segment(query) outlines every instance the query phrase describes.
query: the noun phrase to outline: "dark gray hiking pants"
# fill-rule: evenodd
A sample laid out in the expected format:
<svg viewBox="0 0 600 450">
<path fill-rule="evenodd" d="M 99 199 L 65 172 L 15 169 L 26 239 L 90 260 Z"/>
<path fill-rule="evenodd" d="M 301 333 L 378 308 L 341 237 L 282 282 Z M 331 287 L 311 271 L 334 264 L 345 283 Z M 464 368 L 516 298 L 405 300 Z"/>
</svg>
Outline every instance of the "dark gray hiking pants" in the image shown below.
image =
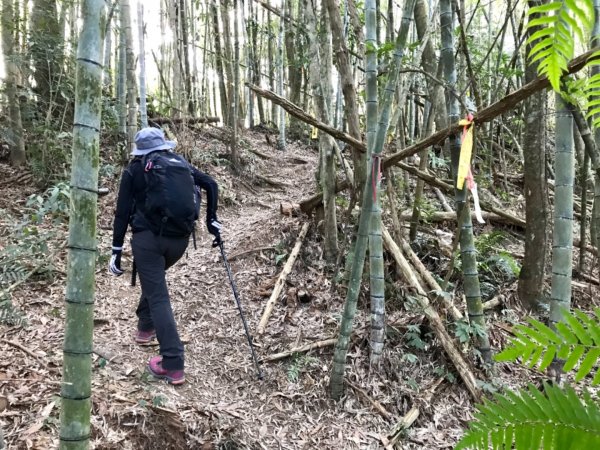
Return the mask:
<svg viewBox="0 0 600 450">
<path fill-rule="evenodd" d="M 160 348 L 160 353 L 163 358 L 162 367 L 169 370 L 181 370 L 184 366 L 184 348 L 179 336 L 170 301 L 165 275 L 166 270 L 178 261 L 184 253 L 190 238 L 174 238 L 155 235 L 150 231 L 141 231 L 133 234 L 132 241 L 132 249 L 139 277 L 142 292 L 139 304 L 136 311 L 138 318 L 138 329 L 144 331 L 155 329 Z"/>
</svg>

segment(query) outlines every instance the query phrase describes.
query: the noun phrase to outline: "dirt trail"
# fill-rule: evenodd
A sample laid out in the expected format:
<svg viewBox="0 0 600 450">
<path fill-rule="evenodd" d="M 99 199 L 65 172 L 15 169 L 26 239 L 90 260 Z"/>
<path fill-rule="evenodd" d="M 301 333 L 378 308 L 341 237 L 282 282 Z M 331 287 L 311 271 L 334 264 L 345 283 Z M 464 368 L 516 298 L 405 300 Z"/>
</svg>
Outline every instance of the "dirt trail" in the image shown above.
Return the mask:
<svg viewBox="0 0 600 450">
<path fill-rule="evenodd" d="M 177 388 L 151 379 L 145 372 L 145 363 L 158 352 L 158 345 L 139 346 L 133 343 L 139 287 L 130 287 L 130 271 L 118 279 L 108 275 L 105 265 L 98 267 L 94 339 L 95 345 L 93 380 L 93 444 L 98 449 L 178 448 L 221 449 L 378 449 L 391 427 L 419 398 L 406 384 L 426 387 L 439 378 L 428 361 L 407 365 L 391 347 L 386 348 L 386 363 L 381 376 L 368 373 L 368 343 L 361 336 L 348 354 L 347 379 L 358 385 L 392 415 L 386 420 L 363 395 L 349 388 L 346 398 L 337 404 L 329 399 L 327 392 L 333 349 L 329 348 L 262 365 L 264 380 L 257 380 L 244 331 L 221 257 L 201 222 L 195 251 L 191 243 L 187 255 L 167 273 L 171 299 L 186 352 L 186 384 Z M 291 144 L 284 153 L 266 144 L 262 134 L 246 133 L 246 146 L 269 156 L 268 160 L 244 149 L 243 156 L 248 163 L 243 177 L 232 177 L 228 169 L 215 163 L 215 156 L 227 151 L 222 143 L 209 137 L 196 137 L 187 148 L 205 148 L 213 157 L 201 159 L 199 167 L 214 176 L 220 186 L 219 218 L 224 226 L 223 237 L 250 330 L 253 334 L 269 294 L 306 217 L 283 217 L 278 208 L 282 201 L 298 201 L 313 193 L 317 156 L 313 149 Z M 0 341 L 6 380 L 0 375 L 0 394 L 7 395 L 11 407 L 0 414 L 7 441 L 17 448 L 54 448 L 58 440 L 58 414 L 65 280 L 63 275 L 53 283 L 32 283 L 14 294 L 14 302 L 28 313 L 29 329 L 1 328 L 7 339 L 21 344 L 25 350 Z M 254 337 L 259 358 L 297 346 L 333 337 L 337 331 L 345 294 L 330 293 L 331 273 L 326 271 L 313 221 L 305 243 L 264 335 Z M 469 418 L 468 397 L 464 389 L 443 385 L 430 404 L 422 404 L 424 420 L 413 425 L 410 442 L 403 442 L 404 448 L 449 448 L 460 433 L 461 422 Z M 112 236 L 111 225 L 117 183 L 113 180 L 111 193 L 100 200 L 99 245 L 108 255 Z M 390 321 L 400 328 L 413 319 L 402 311 L 390 312 Z M 299 288 L 311 293 L 309 303 L 298 303 L 294 294 Z M 356 319 L 357 329 L 367 323 L 368 314 L 362 304 Z M 123 267 L 131 268 L 131 249 L 125 248 Z M 441 356 L 437 350 L 429 354 L 432 359 Z M 13 380 L 27 380 L 25 386 Z"/>
</svg>

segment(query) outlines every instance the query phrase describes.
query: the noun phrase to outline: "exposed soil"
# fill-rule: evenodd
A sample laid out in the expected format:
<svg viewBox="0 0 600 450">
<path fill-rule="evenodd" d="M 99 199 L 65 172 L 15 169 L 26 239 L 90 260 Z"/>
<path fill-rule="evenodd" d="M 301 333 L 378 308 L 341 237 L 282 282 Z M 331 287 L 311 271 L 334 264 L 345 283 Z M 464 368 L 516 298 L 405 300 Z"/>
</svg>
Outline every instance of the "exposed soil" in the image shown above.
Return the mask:
<svg viewBox="0 0 600 450">
<path fill-rule="evenodd" d="M 99 201 L 99 264 L 97 269 L 94 341 L 92 443 L 97 449 L 369 449 L 384 448 L 392 428 L 412 407 L 419 407 L 419 417 L 399 441 L 404 449 L 440 449 L 453 447 L 473 412 L 471 401 L 421 315 L 402 306 L 405 296 L 411 293 L 400 280 L 391 287 L 386 305 L 389 327 L 383 366 L 379 372 L 369 370 L 369 348 L 365 331 L 369 317 L 367 296 L 361 295 L 355 326 L 357 333 L 348 355 L 346 396 L 338 403 L 327 396 L 333 351 L 331 346 L 260 365 L 265 378 L 258 381 L 244 331 L 220 253 L 211 247 L 211 237 L 200 224 L 196 250 L 191 244 L 186 256 L 168 272 L 171 299 L 186 351 L 186 384 L 177 388 L 151 379 L 145 372 L 145 363 L 158 352 L 158 345 L 138 346 L 132 340 L 136 325 L 135 309 L 140 287 L 130 287 L 130 271 L 118 278 L 107 275 L 106 264 L 112 237 L 111 227 L 118 176 L 103 179 L 111 192 Z M 234 177 L 219 155 L 228 153 L 222 141 L 207 133 L 179 135 L 180 148 L 219 183 L 221 190 L 219 217 L 224 226 L 223 238 L 249 327 L 253 335 L 275 282 L 306 218 L 281 215 L 279 207 L 282 201 L 298 202 L 315 192 L 316 149 L 295 143 L 282 152 L 267 144 L 264 134 L 246 132 L 241 152 L 246 165 L 243 175 Z M 61 376 L 66 252 L 55 255 L 53 278 L 33 277 L 13 292 L 12 303 L 28 317 L 28 327 L 0 325 L 0 394 L 10 403 L 0 414 L 0 423 L 8 448 L 55 448 L 58 444 L 59 391 Z M 323 259 L 314 219 L 264 335 L 254 337 L 259 359 L 301 345 L 336 337 L 345 296 L 344 279 L 332 289 L 333 272 Z M 0 209 L 19 217 L 34 187 L 14 182 L 3 187 Z M 511 385 L 538 375 L 514 366 L 497 365 L 499 382 Z M 504 314 L 490 331 L 493 345 L 497 349 L 507 337 Z M 421 349 L 411 346 L 407 331 L 416 329 L 424 345 Z M 131 252 L 126 248 L 123 267 L 131 269 Z M 4 237 L 10 221 L 0 219 Z M 268 154 L 268 160 L 247 150 Z M 1 168 L 10 176 L 8 165 Z"/>
</svg>

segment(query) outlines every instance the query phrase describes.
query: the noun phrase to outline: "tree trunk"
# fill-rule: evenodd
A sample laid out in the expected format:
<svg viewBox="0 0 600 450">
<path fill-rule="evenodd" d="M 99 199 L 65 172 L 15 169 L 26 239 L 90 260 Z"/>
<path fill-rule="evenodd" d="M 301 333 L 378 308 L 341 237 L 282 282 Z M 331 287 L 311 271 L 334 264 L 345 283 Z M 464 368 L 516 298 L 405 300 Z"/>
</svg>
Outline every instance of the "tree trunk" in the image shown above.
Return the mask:
<svg viewBox="0 0 600 450">
<path fill-rule="evenodd" d="M 252 8 L 253 2 L 249 2 L 251 19 L 248 25 L 249 29 L 249 38 L 250 40 L 249 47 L 251 51 L 250 55 L 251 59 L 252 75 L 251 79 L 253 84 L 260 85 L 260 58 L 257 56 L 260 55 L 260 50 L 258 44 L 258 31 L 259 27 L 255 10 Z M 258 111 L 260 124 L 266 124 L 266 120 L 262 97 L 255 95 L 251 90 L 251 98 L 256 96 L 256 103 Z"/>
<path fill-rule="evenodd" d="M 427 77 L 426 81 L 427 85 L 427 91 L 430 107 L 425 126 L 425 136 L 430 135 L 433 130 L 433 123 L 436 123 L 438 129 L 445 128 L 445 123 L 444 114 L 446 109 L 443 100 L 443 94 L 442 87 Z M 415 25 L 418 39 L 422 42 L 427 37 L 426 33 L 429 27 L 429 14 L 425 0 L 417 0 L 414 11 Z M 429 36 L 425 45 L 421 58 L 421 66 L 427 74 L 438 76 L 438 67 L 437 58 L 431 36 Z M 423 180 L 418 179 L 415 191 L 413 206 L 413 213 L 410 226 L 409 238 L 412 242 L 416 237 L 417 230 L 422 202 L 424 184 Z M 424 171 L 428 163 L 429 149 L 425 149 L 420 154 L 420 169 Z"/>
<path fill-rule="evenodd" d="M 345 102 L 345 118 L 348 125 L 348 133 L 357 140 L 362 140 L 360 126 L 357 100 L 352 67 L 350 63 L 348 50 L 346 46 L 342 24 L 339 12 L 339 5 L 337 0 L 324 0 L 328 10 L 330 19 L 336 66 L 341 78 L 341 86 Z M 352 147 L 352 155 L 354 166 L 354 189 L 356 194 L 360 199 L 360 192 L 364 183 L 366 175 L 366 155 L 358 149 Z"/>
<path fill-rule="evenodd" d="M 491 362 L 491 351 L 483 312 L 473 233 L 472 221 L 467 200 L 466 182 L 464 188 L 455 190 L 455 198 L 458 221 L 457 225 L 460 229 L 460 248 L 462 264 L 464 290 L 470 323 L 473 328 L 478 327 L 475 338 L 476 346 L 484 361 Z M 452 5 L 450 0 L 440 0 L 440 19 L 442 48 L 441 56 L 444 67 L 444 76 L 446 83 L 448 112 L 450 125 L 458 123 L 460 114 L 458 100 L 455 93 L 457 78 L 457 74 L 454 53 L 454 26 Z M 456 186 L 457 172 L 461 149 L 460 134 L 449 135 L 449 143 L 454 184 Z"/>
<path fill-rule="evenodd" d="M 122 4 L 121 1 L 119 5 L 120 10 L 119 47 L 117 79 L 117 92 L 119 116 L 119 131 L 125 136 L 127 132 L 127 63 L 125 23 Z M 128 152 L 126 150 L 122 159 L 125 160 L 128 156 Z"/>
<path fill-rule="evenodd" d="M 33 62 L 34 71 L 33 75 L 36 85 L 35 89 L 44 112 L 48 111 L 52 112 L 59 111 L 58 106 L 65 104 L 62 96 L 57 95 L 62 68 L 63 50 L 63 32 L 60 28 L 57 13 L 56 0 L 33 0 L 31 16 L 30 50 Z"/>
<path fill-rule="evenodd" d="M 178 0 L 170 0 L 166 2 L 167 8 L 167 13 L 169 21 L 169 26 L 173 35 L 171 47 L 171 62 L 169 71 L 172 75 L 170 89 L 172 101 L 173 114 L 176 118 L 181 116 L 183 99 L 186 98 L 185 90 L 182 83 L 182 69 L 181 48 L 180 44 L 181 34 Z M 168 59 L 167 55 L 163 55 L 163 59 Z"/>
<path fill-rule="evenodd" d="M 97 253 L 96 227 L 100 120 L 101 110 L 102 67 L 105 20 L 104 0 L 85 0 L 82 7 L 83 23 L 77 54 L 76 96 L 73 138 L 71 185 L 71 207 L 70 211 L 67 271 L 65 332 L 63 350 L 63 381 L 61 385 L 60 449 L 88 449 L 90 440 L 91 392 L 95 279 L 95 264 Z"/>
<path fill-rule="evenodd" d="M 316 18 L 318 15 L 316 10 L 317 6 L 315 1 L 304 2 L 304 7 L 308 31 L 307 36 L 309 43 L 308 59 L 309 63 L 309 76 L 315 111 L 320 120 L 329 124 L 331 119 L 327 99 L 327 86 L 330 81 L 331 73 L 324 61 L 328 58 L 320 56 L 331 48 L 323 42 L 329 34 L 324 28 L 317 32 Z M 325 133 L 319 133 L 320 172 L 318 178 L 323 194 L 324 220 L 323 230 L 324 242 L 324 256 L 327 262 L 334 263 L 337 259 L 338 245 L 337 222 L 335 202 L 335 170 L 334 149 L 335 143 L 332 137 Z M 321 47 L 319 50 L 319 40 L 321 40 Z M 321 24 L 326 25 L 322 20 Z"/>
<path fill-rule="evenodd" d="M 131 22 L 131 10 L 129 0 L 121 0 L 121 4 L 124 28 L 125 39 L 126 43 L 126 77 L 127 113 L 127 150 L 133 151 L 134 139 L 137 128 L 137 119 L 136 115 L 137 111 L 136 90 L 135 58 L 133 50 L 133 36 Z"/>
<path fill-rule="evenodd" d="M 194 116 L 195 112 L 195 108 L 192 96 L 192 79 L 189 56 L 189 42 L 188 37 L 189 33 L 187 15 L 186 0 L 180 0 L 179 5 L 179 11 L 181 35 L 181 57 L 183 64 L 183 78 L 185 89 L 185 106 L 190 116 Z"/>
<path fill-rule="evenodd" d="M 234 22 L 234 58 L 233 65 L 234 77 L 233 84 L 235 87 L 233 90 L 232 113 L 232 130 L 233 128 L 231 147 L 231 158 L 233 169 L 238 174 L 241 170 L 241 166 L 238 148 L 238 112 L 240 100 L 239 97 L 239 56 L 239 28 L 238 21 L 237 0 L 233 0 Z"/>
<path fill-rule="evenodd" d="M 20 104 L 17 92 L 17 76 L 18 70 L 15 61 L 16 51 L 15 42 L 13 34 L 14 29 L 14 13 L 12 1 L 4 0 L 2 4 L 1 19 L 2 45 L 5 67 L 5 92 L 7 99 L 9 114 L 9 124 L 7 138 L 10 150 L 10 162 L 12 166 L 20 166 L 26 163 L 26 156 L 21 115 Z"/>
<path fill-rule="evenodd" d="M 140 69 L 139 77 L 140 117 L 141 127 L 143 128 L 148 127 L 147 102 L 146 101 L 146 80 L 145 61 L 144 38 L 144 29 L 145 31 L 144 20 L 143 5 L 140 1 L 138 4 L 138 20 L 139 54 L 139 71 Z"/>
<path fill-rule="evenodd" d="M 278 51 L 277 64 L 277 92 L 280 96 L 285 97 L 284 92 L 284 45 L 285 23 L 285 15 L 279 19 Z M 285 150 L 286 142 L 286 115 L 284 109 L 280 107 L 277 108 L 278 116 L 278 126 L 279 132 L 278 141 L 278 146 L 279 150 Z M 281 9 L 285 12 L 285 7 Z M 284 0 L 284 6 L 286 1 Z"/>
<path fill-rule="evenodd" d="M 221 20 L 223 28 L 223 64 L 226 77 L 227 95 L 229 102 L 227 106 L 228 112 L 228 120 L 227 125 L 231 127 L 233 126 L 233 121 L 237 119 L 232 115 L 233 107 L 233 102 L 234 92 L 238 87 L 234 85 L 233 66 L 233 52 L 231 40 L 231 31 L 229 14 L 230 10 L 230 0 L 221 0 Z"/>
<path fill-rule="evenodd" d="M 220 103 L 221 115 L 224 124 L 229 124 L 229 112 L 227 92 L 224 75 L 223 62 L 223 53 L 221 47 L 218 14 L 218 10 L 216 6 L 216 0 L 212 0 L 211 5 L 211 9 L 213 22 L 215 54 L 215 62 L 217 74 L 219 82 Z"/>
<path fill-rule="evenodd" d="M 524 178 L 525 218 L 527 225 L 525 232 L 525 248 L 523 262 L 519 277 L 518 290 L 519 297 L 524 306 L 530 309 L 537 309 L 544 298 L 543 288 L 547 251 L 548 203 L 547 199 L 546 164 L 546 133 L 547 95 L 545 91 L 541 91 L 526 99 L 524 107 L 525 129 L 523 139 L 524 165 L 523 163 Z M 528 56 L 531 48 L 536 43 L 528 43 L 526 50 L 525 82 L 529 83 L 537 77 L 537 70 L 538 62 L 532 62 Z M 541 4 L 539 0 L 529 1 L 529 8 Z M 528 33 L 533 34 L 537 29 L 529 29 Z"/>
<path fill-rule="evenodd" d="M 303 46 L 298 44 L 298 40 L 296 36 L 298 32 L 294 26 L 291 25 L 285 28 L 284 39 L 285 49 L 287 64 L 287 74 L 289 86 L 289 98 L 291 102 L 296 104 L 300 103 L 300 97 L 302 82 L 302 54 Z M 301 137 L 302 133 L 303 123 L 294 117 L 290 117 L 289 129 L 289 133 L 292 139 Z M 294 1 L 285 1 L 286 10 L 285 15 L 289 20 L 290 23 L 300 21 L 300 17 L 294 18 L 293 11 Z M 303 8 L 298 7 L 298 11 L 303 11 Z"/>
</svg>

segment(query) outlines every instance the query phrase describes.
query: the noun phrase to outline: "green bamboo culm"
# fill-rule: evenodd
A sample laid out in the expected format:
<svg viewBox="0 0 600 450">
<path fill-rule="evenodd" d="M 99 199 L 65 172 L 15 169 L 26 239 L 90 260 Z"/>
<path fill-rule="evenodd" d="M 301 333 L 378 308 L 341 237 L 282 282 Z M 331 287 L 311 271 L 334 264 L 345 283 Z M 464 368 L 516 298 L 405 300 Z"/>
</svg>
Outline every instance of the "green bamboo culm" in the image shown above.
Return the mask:
<svg viewBox="0 0 600 450">
<path fill-rule="evenodd" d="M 550 323 L 551 327 L 558 322 L 562 321 L 564 311 L 570 309 L 571 298 L 573 226 L 573 194 L 574 172 L 573 131 L 573 119 L 568 107 L 561 94 L 557 93 L 555 100 L 556 107 L 555 120 L 556 137 L 555 160 L 555 191 L 552 266 L 552 282 L 550 304 Z"/>
<path fill-rule="evenodd" d="M 106 17 L 104 0 L 84 0 L 82 7 L 83 22 L 77 51 L 76 74 L 76 96 L 73 135 L 70 212 L 67 273 L 65 334 L 63 352 L 63 382 L 61 387 L 60 438 L 60 449 L 89 449 L 91 405 L 91 380 L 95 283 L 97 194 L 99 155 L 99 135 L 101 114 L 102 58 Z"/>
<path fill-rule="evenodd" d="M 366 100 L 365 104 L 366 112 L 366 128 L 367 150 L 367 159 L 372 154 L 377 125 L 377 113 L 378 109 L 377 100 L 377 72 L 378 68 L 377 57 L 377 39 L 376 28 L 377 6 L 375 0 L 366 0 L 364 8 L 365 10 L 365 60 L 366 64 L 365 77 L 365 86 Z M 356 175 L 360 178 L 361 174 Z"/>
<path fill-rule="evenodd" d="M 390 122 L 390 113 L 398 80 L 398 70 L 401 64 L 405 46 L 412 21 L 413 12 L 416 0 L 407 0 L 404 5 L 403 14 L 394 52 L 394 71 L 391 72 L 384 90 L 380 104 L 379 118 L 372 155 L 371 170 L 372 181 L 377 188 L 373 196 L 369 234 L 371 317 L 370 361 L 371 367 L 376 367 L 380 364 L 384 341 L 385 329 L 385 288 L 383 250 L 381 223 L 380 190 L 378 173 L 380 168 L 380 159 L 376 157 L 382 153 Z"/>
<path fill-rule="evenodd" d="M 394 57 L 389 71 L 390 75 L 386 86 L 381 108 L 380 118 L 374 138 L 373 157 L 369 159 L 367 178 L 363 192 L 361 213 L 359 219 L 359 227 L 355 245 L 354 256 L 338 340 L 335 348 L 333 366 L 329 385 L 332 398 L 339 399 L 343 393 L 343 381 L 345 364 L 354 318 L 356 312 L 358 295 L 360 288 L 366 253 L 369 228 L 371 223 L 373 207 L 378 202 L 374 199 L 373 181 L 377 182 L 377 168 L 379 164 L 379 157 L 383 148 L 389 125 L 389 118 L 393 94 L 396 88 L 400 66 L 406 43 L 410 20 L 403 20 L 395 45 Z M 404 5 L 403 18 L 411 18 L 415 0 L 407 0 Z M 367 8 L 371 0 L 368 0 L 364 6 Z M 381 230 L 379 235 L 381 240 Z"/>
<path fill-rule="evenodd" d="M 464 292 L 466 299 L 470 324 L 476 329 L 475 338 L 475 344 L 484 361 L 491 362 L 492 358 L 483 310 L 474 242 L 472 221 L 469 206 L 467 202 L 467 189 L 455 189 L 456 212 L 460 222 L 456 225 L 460 228 L 460 248 L 463 276 Z M 443 63 L 447 94 L 446 98 L 450 124 L 456 124 L 459 120 L 459 103 L 455 90 L 457 77 L 454 53 L 454 26 L 452 4 L 451 0 L 440 0 L 440 9 L 441 41 L 442 42 L 441 59 Z M 451 135 L 449 140 L 453 177 L 455 185 L 461 148 L 460 135 Z M 461 214 L 462 208 L 467 208 L 465 214 Z"/>
</svg>

